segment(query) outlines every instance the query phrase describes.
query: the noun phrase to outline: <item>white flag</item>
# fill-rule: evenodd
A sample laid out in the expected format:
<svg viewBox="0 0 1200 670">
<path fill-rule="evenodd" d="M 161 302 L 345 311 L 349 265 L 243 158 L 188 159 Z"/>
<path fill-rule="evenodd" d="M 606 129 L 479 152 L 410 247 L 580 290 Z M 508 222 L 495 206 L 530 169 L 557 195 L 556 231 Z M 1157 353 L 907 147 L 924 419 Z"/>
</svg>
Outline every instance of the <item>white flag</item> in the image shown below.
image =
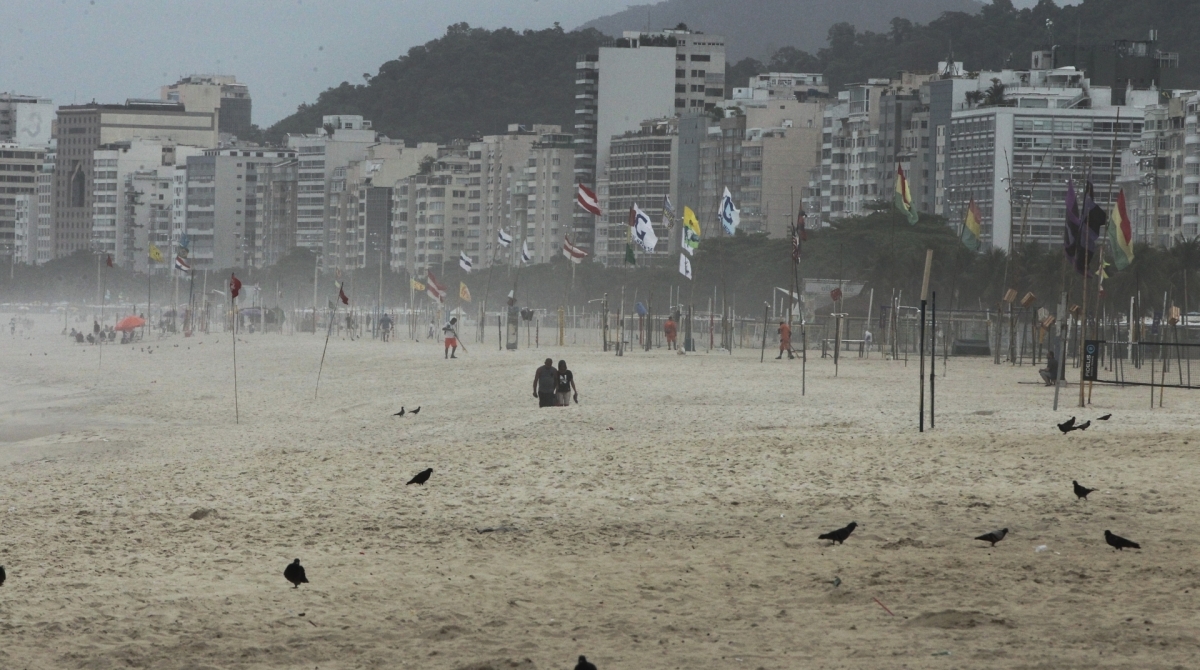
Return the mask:
<svg viewBox="0 0 1200 670">
<path fill-rule="evenodd" d="M 471 272 L 473 267 L 473 263 L 470 257 L 464 251 L 460 251 L 460 267 L 467 272 Z"/>
<path fill-rule="evenodd" d="M 526 240 L 522 244 L 522 261 L 527 264 L 531 263 L 532 258 Z"/>
<path fill-rule="evenodd" d="M 634 228 L 633 232 L 635 240 L 642 249 L 648 252 L 653 252 L 657 244 L 658 239 L 653 229 L 650 217 L 635 204 L 634 207 Z"/>
<path fill-rule="evenodd" d="M 498 229 L 498 241 L 501 246 L 506 248 L 510 245 L 513 240 L 512 236 L 506 233 L 503 229 Z"/>
<path fill-rule="evenodd" d="M 719 214 L 722 225 L 727 235 L 733 236 L 739 223 L 740 219 L 740 210 L 735 208 L 731 194 L 727 186 L 725 187 Z"/>
<path fill-rule="evenodd" d="M 681 253 L 680 255 L 679 272 L 690 280 L 692 279 L 692 269 L 690 260 L 685 254 Z"/>
</svg>

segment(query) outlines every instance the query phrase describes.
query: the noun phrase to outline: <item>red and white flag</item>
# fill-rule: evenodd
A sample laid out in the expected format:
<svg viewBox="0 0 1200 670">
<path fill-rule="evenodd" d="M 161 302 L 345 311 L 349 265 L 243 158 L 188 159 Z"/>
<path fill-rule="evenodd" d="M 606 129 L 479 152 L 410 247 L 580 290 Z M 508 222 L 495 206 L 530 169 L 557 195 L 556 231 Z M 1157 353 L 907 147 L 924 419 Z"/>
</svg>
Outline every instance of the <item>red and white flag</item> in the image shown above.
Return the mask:
<svg viewBox="0 0 1200 670">
<path fill-rule="evenodd" d="M 345 293 L 342 284 L 339 283 L 339 293 L 338 297 L 340 301 L 344 304 L 349 305 L 349 298 Z"/>
<path fill-rule="evenodd" d="M 597 216 L 601 216 L 602 213 L 596 193 L 581 183 L 579 183 L 577 193 L 577 201 L 580 206 L 587 211 Z"/>
<path fill-rule="evenodd" d="M 430 298 L 440 303 L 444 302 L 446 291 L 444 287 L 437 283 L 434 275 L 431 270 L 427 270 L 426 292 Z"/>
<path fill-rule="evenodd" d="M 231 300 L 237 298 L 242 287 L 242 283 L 235 275 L 231 273 L 231 278 L 229 284 L 231 295 Z"/>
<path fill-rule="evenodd" d="M 564 238 L 563 249 L 563 255 L 575 264 L 581 263 L 583 258 L 589 255 L 587 252 L 571 244 L 568 238 Z"/>
</svg>

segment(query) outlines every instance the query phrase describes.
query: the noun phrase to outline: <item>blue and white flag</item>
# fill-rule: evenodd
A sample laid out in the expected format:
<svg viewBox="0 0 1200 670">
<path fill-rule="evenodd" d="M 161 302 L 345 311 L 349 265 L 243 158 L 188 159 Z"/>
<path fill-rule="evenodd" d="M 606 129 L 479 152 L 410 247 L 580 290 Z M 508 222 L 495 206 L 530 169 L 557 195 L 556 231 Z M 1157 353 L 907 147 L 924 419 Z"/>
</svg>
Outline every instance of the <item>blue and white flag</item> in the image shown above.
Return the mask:
<svg viewBox="0 0 1200 670">
<path fill-rule="evenodd" d="M 530 252 L 527 245 L 527 241 L 523 241 L 522 246 L 522 262 L 529 264 L 532 260 Z"/>
<path fill-rule="evenodd" d="M 472 259 L 464 251 L 460 251 L 460 259 L 459 266 L 463 269 L 468 273 L 472 271 L 473 265 Z"/>
<path fill-rule="evenodd" d="M 642 249 L 648 252 L 653 252 L 657 244 L 658 239 L 653 229 L 650 216 L 642 210 L 635 203 L 634 208 L 634 220 L 633 235 L 636 242 Z"/>
<path fill-rule="evenodd" d="M 512 236 L 506 233 L 503 229 L 498 229 L 498 241 L 501 246 L 506 248 L 510 246 L 510 245 L 513 240 Z"/>
<path fill-rule="evenodd" d="M 676 211 L 670 199 L 669 195 L 666 195 L 664 203 L 663 214 L 664 224 L 668 230 L 672 230 L 675 223 Z"/>
<path fill-rule="evenodd" d="M 725 233 L 730 236 L 734 235 L 737 227 L 740 221 L 740 211 L 734 205 L 732 197 L 728 187 L 725 187 L 719 213 L 720 219 Z"/>
</svg>

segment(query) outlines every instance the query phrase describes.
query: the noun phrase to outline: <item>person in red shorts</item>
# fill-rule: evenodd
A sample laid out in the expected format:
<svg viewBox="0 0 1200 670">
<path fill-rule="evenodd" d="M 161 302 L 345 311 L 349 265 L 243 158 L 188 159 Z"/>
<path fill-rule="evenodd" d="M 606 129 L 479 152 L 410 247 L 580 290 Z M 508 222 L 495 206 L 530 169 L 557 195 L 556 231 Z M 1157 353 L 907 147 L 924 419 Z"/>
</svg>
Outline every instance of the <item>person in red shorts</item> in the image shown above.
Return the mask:
<svg viewBox="0 0 1200 670">
<path fill-rule="evenodd" d="M 444 339 L 444 358 L 456 358 L 456 352 L 458 347 L 457 334 L 455 328 L 458 319 L 455 317 L 450 319 L 446 326 L 442 328 Z"/>
<path fill-rule="evenodd" d="M 779 348 L 780 352 L 776 359 L 781 359 L 785 351 L 790 359 L 794 359 L 791 344 L 791 327 L 785 322 L 781 321 L 779 325 L 778 331 L 780 339 Z"/>
</svg>

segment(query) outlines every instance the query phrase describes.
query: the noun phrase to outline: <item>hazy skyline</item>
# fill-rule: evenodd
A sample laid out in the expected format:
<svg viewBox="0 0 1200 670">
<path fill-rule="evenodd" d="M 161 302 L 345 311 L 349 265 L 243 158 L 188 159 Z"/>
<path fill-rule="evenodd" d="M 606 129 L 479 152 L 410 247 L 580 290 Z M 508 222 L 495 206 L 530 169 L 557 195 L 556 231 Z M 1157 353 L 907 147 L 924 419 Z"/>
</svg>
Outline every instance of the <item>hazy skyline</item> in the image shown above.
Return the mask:
<svg viewBox="0 0 1200 670">
<path fill-rule="evenodd" d="M 189 74 L 233 74 L 249 86 L 254 101 L 253 121 L 264 128 L 295 111 L 298 104 L 314 101 L 319 93 L 344 81 L 361 82 L 363 73 L 375 74 L 381 64 L 444 34 L 447 25 L 460 22 L 489 28 L 542 29 L 559 22 L 566 30 L 633 4 L 625 0 L 409 0 L 386 2 L 379 0 L 347 0 L 335 3 L 311 0 L 8 0 L 0 5 L 0 91 L 51 97 L 56 105 L 91 102 L 120 103 L 129 98 L 156 98 L 160 87 Z"/>
</svg>

